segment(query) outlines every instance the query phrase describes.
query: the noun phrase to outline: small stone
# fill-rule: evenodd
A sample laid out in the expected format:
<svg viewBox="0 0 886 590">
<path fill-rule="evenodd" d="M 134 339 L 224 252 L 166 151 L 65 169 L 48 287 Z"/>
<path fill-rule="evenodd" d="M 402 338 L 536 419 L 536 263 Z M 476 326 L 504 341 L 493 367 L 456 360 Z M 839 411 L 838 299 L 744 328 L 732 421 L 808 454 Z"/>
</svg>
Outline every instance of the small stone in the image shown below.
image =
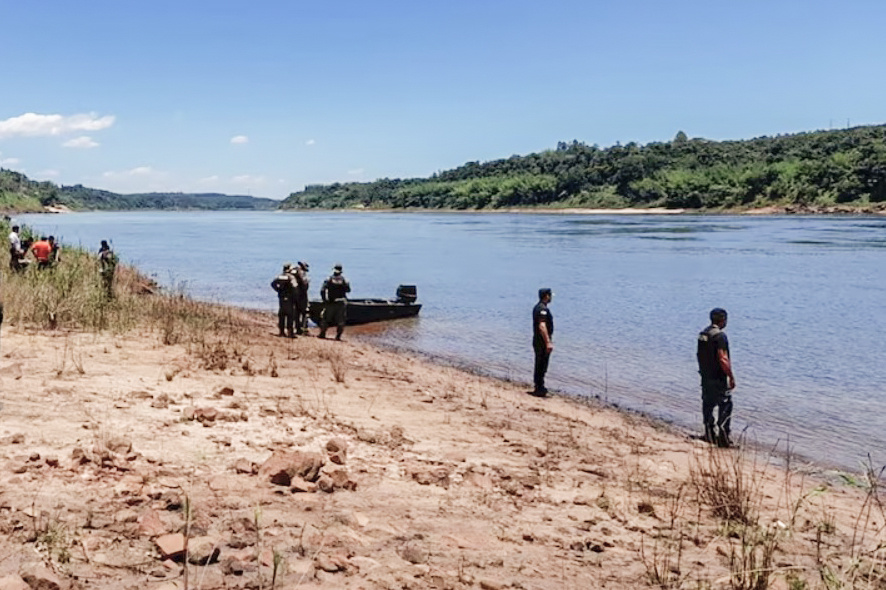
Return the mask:
<svg viewBox="0 0 886 590">
<path fill-rule="evenodd" d="M 46 465 L 52 467 L 58 467 L 59 465 L 59 460 L 57 456 L 53 455 L 49 456 L 47 456 L 44 460 Z"/>
<path fill-rule="evenodd" d="M 167 559 L 175 561 L 180 561 L 184 555 L 184 536 L 180 533 L 173 533 L 160 536 L 154 541 L 163 559 Z"/>
<path fill-rule="evenodd" d="M 290 491 L 293 493 L 312 493 L 317 491 L 318 487 L 318 483 L 307 482 L 298 476 L 292 479 L 290 486 Z"/>
<path fill-rule="evenodd" d="M 234 394 L 234 389 L 228 386 L 221 388 L 217 393 L 218 396 L 233 396 Z"/>
<path fill-rule="evenodd" d="M 155 510 L 149 509 L 144 511 L 138 519 L 138 530 L 140 535 L 149 537 L 153 537 L 161 535 L 166 532 L 167 528 L 160 517 L 160 514 Z"/>
<path fill-rule="evenodd" d="M 272 483 L 285 486 L 290 486 L 293 477 L 299 476 L 306 481 L 312 482 L 317 480 L 324 461 L 322 457 L 315 453 L 307 453 L 299 451 L 288 452 L 277 450 L 262 465 L 259 469 L 259 476 L 267 479 Z"/>
<path fill-rule="evenodd" d="M 35 452 L 31 453 L 29 457 L 29 461 L 34 462 L 39 461 L 41 457 L 39 453 Z"/>
<path fill-rule="evenodd" d="M 195 565 L 205 565 L 217 561 L 220 553 L 219 542 L 215 537 L 209 536 L 198 536 L 190 539 L 188 545 L 188 562 Z"/>
<path fill-rule="evenodd" d="M 64 584 L 58 576 L 43 566 L 33 566 L 28 568 L 21 574 L 21 578 L 27 583 L 31 590 L 61 590 L 68 587 L 68 584 Z"/>
<path fill-rule="evenodd" d="M 134 510 L 130 509 L 124 509 L 117 512 L 114 517 L 115 522 L 120 523 L 133 523 L 138 521 L 138 514 Z"/>
<path fill-rule="evenodd" d="M 320 554 L 315 560 L 315 564 L 317 568 L 325 572 L 334 573 L 344 569 L 338 562 L 328 555 Z"/>
<path fill-rule="evenodd" d="M 254 463 L 245 458 L 240 458 L 233 464 L 232 468 L 236 473 L 247 474 L 254 474 L 256 470 L 256 467 Z"/>
<path fill-rule="evenodd" d="M 400 554 L 403 559 L 414 564 L 422 564 L 427 562 L 429 555 L 428 551 L 417 543 L 409 543 L 403 547 Z"/>
<path fill-rule="evenodd" d="M 479 579 L 479 585 L 482 590 L 501 590 L 505 587 L 503 585 L 493 580 L 489 579 Z"/>
<path fill-rule="evenodd" d="M 107 449 L 117 454 L 125 455 L 132 450 L 132 443 L 130 439 L 122 436 L 115 436 L 108 440 L 107 445 Z"/>
</svg>

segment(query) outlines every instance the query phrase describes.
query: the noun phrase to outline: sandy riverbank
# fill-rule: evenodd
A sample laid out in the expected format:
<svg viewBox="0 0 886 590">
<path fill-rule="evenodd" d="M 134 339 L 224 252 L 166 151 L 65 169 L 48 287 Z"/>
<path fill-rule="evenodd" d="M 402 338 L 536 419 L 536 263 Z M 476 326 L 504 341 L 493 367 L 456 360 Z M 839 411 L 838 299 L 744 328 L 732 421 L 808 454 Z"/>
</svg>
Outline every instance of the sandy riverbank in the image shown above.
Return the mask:
<svg viewBox="0 0 886 590">
<path fill-rule="evenodd" d="M 270 316 L 249 313 L 236 337 L 205 348 L 162 344 L 160 334 L 143 329 L 121 334 L 62 333 L 3 327 L 0 388 L 0 589 L 26 578 L 33 587 L 115 588 L 185 588 L 179 544 L 186 529 L 192 562 L 211 561 L 187 566 L 189 588 L 271 588 L 277 563 L 276 588 L 487 588 L 726 588 L 740 576 L 766 575 L 775 588 L 787 588 L 793 578 L 820 588 L 823 568 L 846 580 L 858 580 L 861 570 L 883 583 L 884 513 L 862 486 L 832 486 L 802 471 L 767 466 L 765 457 L 737 451 L 717 451 L 641 418 L 563 398 L 535 399 L 523 388 L 353 342 L 275 339 Z M 746 509 L 727 523 L 704 492 L 721 486 Z"/>
</svg>

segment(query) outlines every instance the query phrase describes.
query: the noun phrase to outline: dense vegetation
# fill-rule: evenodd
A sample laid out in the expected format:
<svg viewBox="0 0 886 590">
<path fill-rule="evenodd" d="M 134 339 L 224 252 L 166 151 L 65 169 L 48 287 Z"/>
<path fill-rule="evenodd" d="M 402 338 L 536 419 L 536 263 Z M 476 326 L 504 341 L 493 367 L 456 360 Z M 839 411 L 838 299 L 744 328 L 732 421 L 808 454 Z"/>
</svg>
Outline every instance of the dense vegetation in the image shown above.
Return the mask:
<svg viewBox="0 0 886 590">
<path fill-rule="evenodd" d="M 45 206 L 56 206 L 63 205 L 76 210 L 178 209 L 218 210 L 225 209 L 272 209 L 277 207 L 279 201 L 242 195 L 169 193 L 120 194 L 76 185 L 72 186 L 58 186 L 50 182 L 37 182 L 29 179 L 23 174 L 9 170 L 0 169 L 0 210 L 15 211 L 39 211 Z"/>
<path fill-rule="evenodd" d="M 689 138 L 681 131 L 672 141 L 640 145 L 633 143 L 601 148 L 576 141 L 560 144 L 553 150 L 482 163 L 472 162 L 426 179 L 384 179 L 373 182 L 306 186 L 304 191 L 291 194 L 282 204 L 281 208 L 341 208 L 345 207 L 470 209 L 539 206 L 556 207 L 608 207 L 729 208 L 746 206 L 864 204 L 886 201 L 886 126 L 867 126 L 835 131 L 823 131 L 737 141 L 715 141 Z"/>
</svg>

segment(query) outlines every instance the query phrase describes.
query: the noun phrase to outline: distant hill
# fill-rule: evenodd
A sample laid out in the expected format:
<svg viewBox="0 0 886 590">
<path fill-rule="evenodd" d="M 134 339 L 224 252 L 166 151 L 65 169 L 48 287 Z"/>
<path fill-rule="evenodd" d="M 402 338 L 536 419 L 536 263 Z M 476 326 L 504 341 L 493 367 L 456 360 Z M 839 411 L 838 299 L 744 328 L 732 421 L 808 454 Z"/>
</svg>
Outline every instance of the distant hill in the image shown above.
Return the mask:
<svg viewBox="0 0 886 590">
<path fill-rule="evenodd" d="M 0 168 L 0 210 L 21 212 L 42 210 L 46 206 L 66 206 L 74 210 L 129 210 L 142 209 L 165 210 L 268 210 L 278 208 L 279 201 L 242 195 L 229 195 L 213 193 L 190 194 L 186 193 L 157 193 L 121 194 L 77 185 L 69 186 L 58 186 L 50 182 L 39 182 L 31 180 L 21 173 Z"/>
<path fill-rule="evenodd" d="M 554 150 L 480 163 L 476 161 L 426 178 L 382 179 L 374 182 L 310 185 L 281 202 L 283 209 L 320 208 L 386 208 L 491 209 L 513 207 L 602 207 L 732 208 L 776 205 L 825 206 L 844 204 L 863 205 L 886 201 L 886 126 L 878 125 L 732 141 L 693 140 L 680 131 L 672 141 L 642 145 L 631 143 L 604 148 L 575 141 L 560 143 Z"/>
</svg>

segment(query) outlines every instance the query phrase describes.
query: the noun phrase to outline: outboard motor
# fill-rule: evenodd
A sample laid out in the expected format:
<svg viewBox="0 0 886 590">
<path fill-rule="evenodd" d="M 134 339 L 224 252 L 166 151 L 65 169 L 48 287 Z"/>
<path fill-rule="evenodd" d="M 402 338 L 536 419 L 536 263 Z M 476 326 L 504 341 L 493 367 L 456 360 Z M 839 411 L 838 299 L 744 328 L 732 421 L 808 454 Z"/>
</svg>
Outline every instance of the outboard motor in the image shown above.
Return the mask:
<svg viewBox="0 0 886 590">
<path fill-rule="evenodd" d="M 417 299 L 417 287 L 414 285 L 399 285 L 396 291 L 397 302 L 413 304 Z"/>
</svg>

